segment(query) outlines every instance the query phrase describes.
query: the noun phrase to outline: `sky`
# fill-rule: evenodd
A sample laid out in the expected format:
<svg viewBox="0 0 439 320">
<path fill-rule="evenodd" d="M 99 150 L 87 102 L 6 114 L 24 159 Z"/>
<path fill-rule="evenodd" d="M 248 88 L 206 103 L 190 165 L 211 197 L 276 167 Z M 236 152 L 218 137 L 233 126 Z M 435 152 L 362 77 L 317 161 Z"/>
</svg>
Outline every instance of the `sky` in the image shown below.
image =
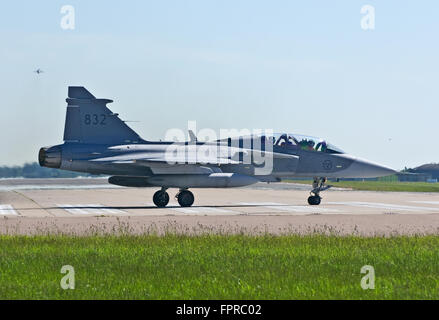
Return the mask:
<svg viewBox="0 0 439 320">
<path fill-rule="evenodd" d="M 84 86 L 97 97 L 115 100 L 108 107 L 123 119 L 146 140 L 163 139 L 168 129 L 177 128 L 186 130 L 188 121 L 197 120 L 197 128 L 228 129 L 271 129 L 275 132 L 292 132 L 322 137 L 349 153 L 398 169 L 439 161 L 438 135 L 439 101 L 438 77 L 439 71 L 439 1 L 326 1 L 192 0 L 176 1 L 25 1 L 1 1 L 0 8 L 0 64 L 1 68 L 0 165 L 19 165 L 36 160 L 39 147 L 62 143 L 68 85 Z M 65 4 L 74 7 L 74 29 L 62 29 L 61 20 L 67 15 L 60 10 Z M 360 9 L 367 4 L 374 7 L 374 28 L 365 30 L 361 27 L 366 15 Z M 45 71 L 41 74 L 33 73 L 38 68 Z"/>
</svg>

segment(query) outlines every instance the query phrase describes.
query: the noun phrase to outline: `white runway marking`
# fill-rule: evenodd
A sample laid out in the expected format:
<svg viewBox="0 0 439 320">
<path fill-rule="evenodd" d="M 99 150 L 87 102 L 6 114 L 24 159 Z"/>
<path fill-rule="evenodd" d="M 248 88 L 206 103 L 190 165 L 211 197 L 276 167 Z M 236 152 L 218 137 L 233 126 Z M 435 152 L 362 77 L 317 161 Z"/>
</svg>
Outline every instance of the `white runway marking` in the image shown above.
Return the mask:
<svg viewBox="0 0 439 320">
<path fill-rule="evenodd" d="M 343 205 L 358 207 L 363 207 L 370 208 L 391 210 L 410 211 L 430 211 L 439 212 L 439 208 L 417 206 L 402 205 L 392 204 L 380 203 L 368 202 L 328 202 L 328 204 Z"/>
<path fill-rule="evenodd" d="M 287 212 L 291 212 L 307 214 L 313 213 L 336 212 L 341 212 L 336 209 L 331 209 L 314 206 L 291 205 L 281 203 L 265 202 L 247 202 L 245 203 L 240 203 L 240 205 L 251 206 L 258 206 L 266 208 L 271 210 Z"/>
<path fill-rule="evenodd" d="M 100 204 L 77 204 L 73 205 L 69 204 L 57 204 L 58 207 L 65 210 L 70 213 L 76 215 L 102 214 L 123 214 L 127 213 L 119 209 L 109 208 Z"/>
<path fill-rule="evenodd" d="M 228 210 L 210 207 L 189 207 L 191 208 L 185 207 L 171 207 L 167 209 L 170 209 L 179 212 L 187 214 L 225 214 L 236 213 L 236 212 Z"/>
<path fill-rule="evenodd" d="M 0 205 L 0 215 L 18 215 L 18 214 L 10 204 L 3 204 L 5 205 Z"/>
<path fill-rule="evenodd" d="M 200 206 L 186 207 L 181 207 L 177 204 L 173 204 L 168 204 L 170 205 L 164 208 L 166 209 L 176 211 L 176 212 L 184 214 L 209 215 L 234 214 L 241 213 L 239 212 L 220 208 L 212 207 L 204 207 Z M 148 203 L 147 205 L 153 207 L 157 207 L 152 203 Z"/>
<path fill-rule="evenodd" d="M 439 205 L 439 201 L 410 201 L 413 203 L 426 204 Z"/>
</svg>

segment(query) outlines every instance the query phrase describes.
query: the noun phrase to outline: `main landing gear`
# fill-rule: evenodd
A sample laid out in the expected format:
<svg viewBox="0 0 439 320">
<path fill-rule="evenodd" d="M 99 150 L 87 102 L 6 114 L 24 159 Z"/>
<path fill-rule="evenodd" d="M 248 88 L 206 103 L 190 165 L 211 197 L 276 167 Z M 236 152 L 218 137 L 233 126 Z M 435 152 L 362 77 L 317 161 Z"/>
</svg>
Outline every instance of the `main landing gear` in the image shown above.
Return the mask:
<svg viewBox="0 0 439 320">
<path fill-rule="evenodd" d="M 175 196 L 177 200 L 181 207 L 191 207 L 194 202 L 194 196 L 192 192 L 186 189 L 180 189 L 179 193 Z M 156 192 L 155 193 L 153 197 L 153 201 L 156 206 L 160 208 L 166 207 L 166 206 L 169 202 L 169 196 L 167 192 L 166 191 L 167 188 L 162 187 L 162 189 Z"/>
<path fill-rule="evenodd" d="M 330 188 L 332 186 L 328 185 L 325 185 L 327 179 L 325 178 L 319 178 L 315 177 L 313 183 L 313 188 L 310 193 L 311 195 L 308 199 L 308 203 L 311 205 L 319 205 L 321 201 L 320 192 L 321 192 Z"/>
<path fill-rule="evenodd" d="M 166 206 L 168 204 L 169 200 L 169 196 L 167 192 L 166 193 L 166 188 L 162 188 L 162 189 L 154 193 L 153 197 L 153 201 L 156 206 L 160 208 L 162 208 Z"/>
<path fill-rule="evenodd" d="M 186 189 L 181 189 L 179 193 L 176 196 L 177 200 L 181 207 L 191 207 L 194 202 L 194 197 L 193 193 Z"/>
</svg>

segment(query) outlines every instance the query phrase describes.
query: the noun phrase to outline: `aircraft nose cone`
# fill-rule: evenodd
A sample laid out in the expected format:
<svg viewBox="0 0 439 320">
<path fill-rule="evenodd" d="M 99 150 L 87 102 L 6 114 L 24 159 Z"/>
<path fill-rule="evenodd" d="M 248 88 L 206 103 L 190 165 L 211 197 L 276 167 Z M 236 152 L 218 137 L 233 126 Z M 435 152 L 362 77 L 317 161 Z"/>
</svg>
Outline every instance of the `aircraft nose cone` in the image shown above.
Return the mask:
<svg viewBox="0 0 439 320">
<path fill-rule="evenodd" d="M 397 171 L 389 167 L 374 163 L 366 160 L 361 159 L 357 159 L 347 168 L 346 173 L 348 174 L 353 178 L 373 178 L 387 176 L 397 173 Z"/>
</svg>

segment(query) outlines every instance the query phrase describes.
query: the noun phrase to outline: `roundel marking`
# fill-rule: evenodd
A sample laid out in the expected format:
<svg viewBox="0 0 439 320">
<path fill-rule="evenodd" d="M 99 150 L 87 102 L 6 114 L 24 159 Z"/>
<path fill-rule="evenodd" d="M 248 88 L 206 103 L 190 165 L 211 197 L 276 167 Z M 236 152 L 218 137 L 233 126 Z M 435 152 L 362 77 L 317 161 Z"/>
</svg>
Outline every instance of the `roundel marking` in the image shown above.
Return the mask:
<svg viewBox="0 0 439 320">
<path fill-rule="evenodd" d="M 326 170 L 331 170 L 333 166 L 332 161 L 330 160 L 324 160 L 322 163 L 323 169 Z"/>
</svg>

